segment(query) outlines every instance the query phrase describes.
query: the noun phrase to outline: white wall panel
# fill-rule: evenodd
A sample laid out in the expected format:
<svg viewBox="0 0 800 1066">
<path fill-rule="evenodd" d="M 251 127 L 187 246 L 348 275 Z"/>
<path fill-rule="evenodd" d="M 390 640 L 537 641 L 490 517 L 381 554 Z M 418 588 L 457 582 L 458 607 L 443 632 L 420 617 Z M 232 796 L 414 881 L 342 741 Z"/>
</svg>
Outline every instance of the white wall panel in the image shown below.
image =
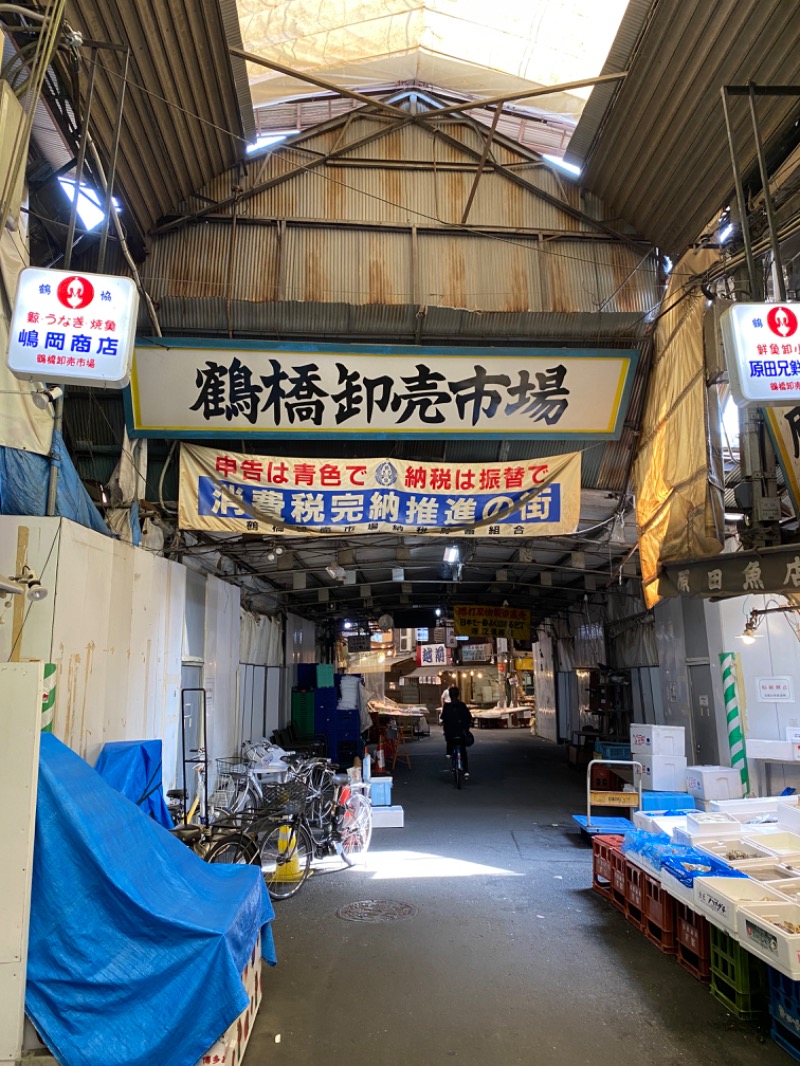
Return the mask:
<svg viewBox="0 0 800 1066">
<path fill-rule="evenodd" d="M 206 579 L 205 618 L 205 660 L 204 683 L 206 690 L 207 726 L 206 742 L 209 758 L 213 759 L 234 754 L 237 748 L 239 647 L 240 633 L 240 596 L 238 588 L 209 575 Z"/>
<path fill-rule="evenodd" d="M 764 616 L 759 626 L 755 643 L 747 645 L 740 639 L 749 611 L 786 604 L 783 597 L 748 596 L 706 605 L 710 664 L 715 701 L 718 711 L 720 753 L 726 753 L 728 749 L 719 655 L 723 652 L 735 652 L 739 659 L 745 708 L 746 736 L 757 739 L 783 740 L 787 726 L 800 726 L 800 642 L 783 614 L 778 613 Z M 794 701 L 786 703 L 762 702 L 758 697 L 758 679 L 788 675 L 792 680 Z M 788 786 L 800 788 L 800 767 L 793 764 L 772 764 L 770 769 L 773 794 Z M 751 783 L 755 780 L 751 763 Z"/>
</svg>

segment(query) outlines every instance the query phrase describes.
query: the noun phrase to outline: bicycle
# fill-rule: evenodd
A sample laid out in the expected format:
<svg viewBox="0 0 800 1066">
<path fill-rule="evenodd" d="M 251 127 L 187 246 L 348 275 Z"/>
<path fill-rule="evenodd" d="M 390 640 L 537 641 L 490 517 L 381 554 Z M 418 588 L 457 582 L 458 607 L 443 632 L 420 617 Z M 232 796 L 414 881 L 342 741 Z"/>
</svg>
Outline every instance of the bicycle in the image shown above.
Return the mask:
<svg viewBox="0 0 800 1066">
<path fill-rule="evenodd" d="M 453 775 L 454 785 L 457 790 L 461 789 L 465 774 L 463 763 L 463 736 L 456 736 L 451 742 L 451 770 Z"/>
<path fill-rule="evenodd" d="M 332 764 L 319 758 L 306 759 L 297 756 L 286 759 L 290 777 L 283 783 L 269 783 L 263 786 L 265 804 L 257 810 L 245 812 L 239 816 L 241 830 L 247 841 L 223 840 L 208 853 L 208 862 L 251 863 L 258 861 L 272 900 L 286 899 L 296 894 L 310 875 L 312 861 L 338 854 L 348 866 L 354 865 L 368 850 L 372 831 L 372 810 L 365 796 L 343 775 L 336 774 Z"/>
</svg>

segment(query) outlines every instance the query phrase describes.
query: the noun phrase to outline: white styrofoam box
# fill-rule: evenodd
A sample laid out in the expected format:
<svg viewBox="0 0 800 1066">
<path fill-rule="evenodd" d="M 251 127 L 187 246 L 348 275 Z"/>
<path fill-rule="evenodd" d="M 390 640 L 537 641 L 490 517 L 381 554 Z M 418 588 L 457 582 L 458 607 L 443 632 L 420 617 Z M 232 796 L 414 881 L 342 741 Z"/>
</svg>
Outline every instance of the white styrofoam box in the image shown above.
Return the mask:
<svg viewBox="0 0 800 1066">
<path fill-rule="evenodd" d="M 704 800 L 719 799 L 735 799 L 743 796 L 743 785 L 740 771 L 729 767 L 717 766 L 696 765 L 687 767 L 686 778 L 687 792 L 696 797 Z"/>
<path fill-rule="evenodd" d="M 375 807 L 371 810 L 373 815 L 372 824 L 374 829 L 381 828 L 402 828 L 404 825 L 404 811 L 402 806 L 395 805 L 387 807 Z"/>
<path fill-rule="evenodd" d="M 789 900 L 789 902 L 800 904 L 800 876 L 790 879 L 782 880 L 777 887 L 774 884 L 769 886 L 772 890 L 777 892 L 781 896 Z"/>
<path fill-rule="evenodd" d="M 744 904 L 739 908 L 737 916 L 737 939 L 750 952 L 765 960 L 776 969 L 793 980 L 800 980 L 800 932 L 792 933 L 779 926 L 781 922 L 800 930 L 800 905 L 786 902 Z"/>
<path fill-rule="evenodd" d="M 799 874 L 794 870 L 774 859 L 758 860 L 734 861 L 730 863 L 732 867 L 746 873 L 748 877 L 763 883 L 769 884 L 776 888 L 780 882 L 796 878 Z"/>
<path fill-rule="evenodd" d="M 705 812 L 699 811 L 687 815 L 687 833 L 693 837 L 703 837 L 721 839 L 728 836 L 735 837 L 741 833 L 741 823 L 725 812 Z"/>
<path fill-rule="evenodd" d="M 704 838 L 697 843 L 698 849 L 727 863 L 737 863 L 770 860 L 770 854 L 759 844 L 744 841 L 742 835 L 735 837 L 716 840 L 708 840 Z"/>
<path fill-rule="evenodd" d="M 632 724 L 630 728 L 631 751 L 633 756 L 642 755 L 659 755 L 683 757 L 685 753 L 685 728 L 681 727 Z M 659 790 L 672 791 L 667 785 Z"/>
<path fill-rule="evenodd" d="M 746 754 L 749 759 L 761 759 L 790 762 L 796 760 L 800 760 L 800 745 L 787 741 L 753 739 L 748 738 L 746 742 Z"/>
<path fill-rule="evenodd" d="M 693 888 L 685 886 L 681 881 L 674 877 L 667 871 L 662 869 L 659 874 L 660 879 L 662 886 L 670 895 L 691 907 L 694 907 L 694 897 Z"/>
<path fill-rule="evenodd" d="M 713 877 L 696 877 L 694 884 L 694 908 L 705 915 L 711 923 L 728 932 L 735 938 L 737 934 L 737 910 L 742 903 L 780 901 L 782 896 L 770 887 L 747 878 Z"/>
<path fill-rule="evenodd" d="M 787 726 L 785 729 L 785 740 L 796 744 L 800 743 L 800 729 L 796 726 Z"/>
<path fill-rule="evenodd" d="M 800 809 L 785 804 L 781 804 L 778 809 L 777 816 L 777 823 L 782 829 L 786 829 L 800 834 Z"/>
<path fill-rule="evenodd" d="M 637 759 L 642 765 L 642 788 L 649 790 L 681 792 L 685 791 L 687 758 L 679 756 L 637 755 Z"/>
<path fill-rule="evenodd" d="M 800 797 L 795 796 L 787 796 L 752 798 L 733 800 L 711 800 L 711 809 L 726 811 L 744 823 L 752 818 L 776 813 L 781 805 L 797 806 Z"/>
<path fill-rule="evenodd" d="M 745 834 L 745 839 L 752 843 L 756 843 L 783 862 L 789 856 L 795 856 L 800 855 L 800 835 L 786 831 L 752 836 L 748 833 Z"/>
<path fill-rule="evenodd" d="M 671 837 L 676 828 L 686 828 L 686 815 L 675 815 L 668 811 L 637 811 L 633 813 L 634 826 L 642 830 L 654 834 L 662 832 Z"/>
</svg>

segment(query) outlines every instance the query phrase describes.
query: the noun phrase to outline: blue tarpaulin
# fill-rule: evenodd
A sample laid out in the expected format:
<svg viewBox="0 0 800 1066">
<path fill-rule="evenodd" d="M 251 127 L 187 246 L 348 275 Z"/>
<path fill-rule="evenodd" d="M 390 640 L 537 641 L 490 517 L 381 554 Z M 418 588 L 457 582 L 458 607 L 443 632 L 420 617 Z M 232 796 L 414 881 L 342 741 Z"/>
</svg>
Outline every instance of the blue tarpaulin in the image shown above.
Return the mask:
<svg viewBox="0 0 800 1066">
<path fill-rule="evenodd" d="M 26 1010 L 61 1066 L 193 1066 L 250 1002 L 240 977 L 260 930 L 265 959 L 275 962 L 270 926 L 274 913 L 259 869 L 249 866 L 208 865 L 108 784 L 80 758 L 50 734 L 42 734 L 32 891 Z"/>
<path fill-rule="evenodd" d="M 4 515 L 23 515 L 46 516 L 50 461 L 48 457 L 14 448 L 0 447 L 0 512 Z M 60 434 L 54 430 L 51 448 L 59 467 L 56 497 L 56 515 L 67 518 L 103 534 L 112 535 L 81 481 Z"/>
<path fill-rule="evenodd" d="M 173 824 L 164 798 L 162 786 L 162 743 L 160 739 L 138 741 L 110 742 L 105 744 L 95 765 L 95 770 L 114 788 L 136 804 L 148 815 L 167 828 L 172 828 Z"/>
</svg>

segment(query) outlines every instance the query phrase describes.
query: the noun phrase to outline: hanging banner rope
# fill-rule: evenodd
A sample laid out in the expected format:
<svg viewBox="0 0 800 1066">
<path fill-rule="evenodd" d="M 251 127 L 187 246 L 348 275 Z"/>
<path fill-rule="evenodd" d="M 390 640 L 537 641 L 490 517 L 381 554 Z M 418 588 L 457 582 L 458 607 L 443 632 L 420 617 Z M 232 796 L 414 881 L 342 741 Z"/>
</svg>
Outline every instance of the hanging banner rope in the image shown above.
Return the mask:
<svg viewBox="0 0 800 1066">
<path fill-rule="evenodd" d="M 745 745 L 744 727 L 740 702 L 737 672 L 737 657 L 735 653 L 722 653 L 720 657 L 728 736 L 732 767 L 740 771 L 745 796 L 749 793 L 750 787 Z"/>
</svg>

